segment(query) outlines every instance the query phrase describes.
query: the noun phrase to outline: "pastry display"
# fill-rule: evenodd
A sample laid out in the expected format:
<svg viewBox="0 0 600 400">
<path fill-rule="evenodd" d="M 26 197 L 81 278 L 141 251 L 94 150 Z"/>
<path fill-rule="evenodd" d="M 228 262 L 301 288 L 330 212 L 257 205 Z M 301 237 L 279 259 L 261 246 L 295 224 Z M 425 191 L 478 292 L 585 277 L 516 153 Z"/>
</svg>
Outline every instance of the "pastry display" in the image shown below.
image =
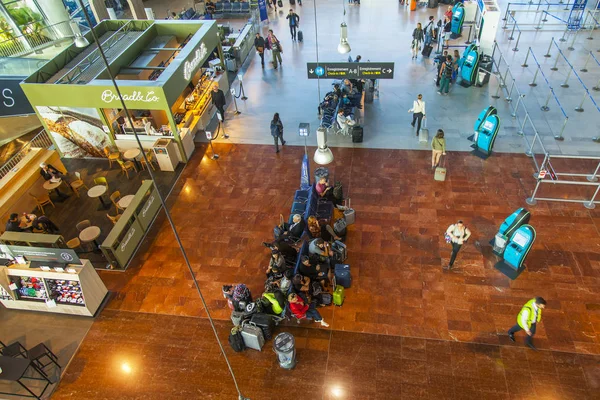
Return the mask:
<svg viewBox="0 0 600 400">
<path fill-rule="evenodd" d="M 46 289 L 41 279 L 36 277 L 26 277 L 10 276 L 11 282 L 17 286 L 17 290 L 15 292 L 19 300 L 26 300 L 43 301 L 45 302 L 48 298 L 47 294 Z"/>
<path fill-rule="evenodd" d="M 83 306 L 85 305 L 80 282 L 73 280 L 49 279 L 45 279 L 46 284 L 50 293 L 49 297 L 56 302 L 56 304 L 76 305 Z"/>
</svg>

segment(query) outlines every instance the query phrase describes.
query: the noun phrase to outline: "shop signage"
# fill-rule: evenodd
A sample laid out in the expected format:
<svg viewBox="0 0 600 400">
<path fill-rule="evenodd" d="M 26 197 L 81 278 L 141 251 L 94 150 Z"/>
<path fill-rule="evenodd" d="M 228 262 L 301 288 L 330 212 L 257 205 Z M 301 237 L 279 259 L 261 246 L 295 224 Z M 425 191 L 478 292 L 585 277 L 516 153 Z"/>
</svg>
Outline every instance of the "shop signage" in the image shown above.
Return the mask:
<svg viewBox="0 0 600 400">
<path fill-rule="evenodd" d="M 307 67 L 308 79 L 393 79 L 394 66 L 394 62 L 343 62 L 321 63 L 314 63 L 308 62 Z"/>
<path fill-rule="evenodd" d="M 17 115 L 33 114 L 34 112 L 28 100 L 20 86 L 20 79 L 0 79 L 0 115 L 1 117 Z"/>
<path fill-rule="evenodd" d="M 139 212 L 137 216 L 142 229 L 147 230 L 156 214 L 160 208 L 161 203 L 156 190 L 152 190 L 145 203 Z"/>
<path fill-rule="evenodd" d="M 206 56 L 208 51 L 204 43 L 202 43 L 200 48 L 196 49 L 194 53 L 194 57 L 190 60 L 185 61 L 184 66 L 183 75 L 185 80 L 188 81 L 191 79 L 193 73 L 199 66 Z"/>
<path fill-rule="evenodd" d="M 155 103 L 161 99 L 157 96 L 156 96 L 154 91 L 150 91 L 143 93 L 140 91 L 134 90 L 131 94 L 127 94 L 121 93 L 121 98 L 123 101 L 136 102 L 151 103 Z M 120 101 L 119 96 L 111 90 L 107 89 L 102 92 L 101 97 L 102 101 L 109 104 L 115 101 Z"/>
<path fill-rule="evenodd" d="M 56 262 L 68 264 L 80 264 L 80 261 L 75 251 L 68 249 L 40 248 L 25 246 L 5 246 L 14 258 L 19 256 L 24 257 L 29 261 L 48 262 Z"/>
<path fill-rule="evenodd" d="M 143 236 L 143 231 L 137 219 L 134 219 L 131 223 L 129 230 L 125 234 L 123 238 L 114 251 L 114 255 L 120 265 L 124 267 L 127 263 L 140 242 Z"/>
</svg>

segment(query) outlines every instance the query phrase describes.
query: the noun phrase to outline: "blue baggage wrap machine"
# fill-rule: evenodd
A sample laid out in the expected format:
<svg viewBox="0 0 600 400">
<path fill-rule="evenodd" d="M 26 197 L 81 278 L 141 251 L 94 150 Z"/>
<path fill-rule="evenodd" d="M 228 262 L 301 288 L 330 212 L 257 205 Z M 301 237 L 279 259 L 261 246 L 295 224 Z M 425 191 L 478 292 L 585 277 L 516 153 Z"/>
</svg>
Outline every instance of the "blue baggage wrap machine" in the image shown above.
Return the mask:
<svg viewBox="0 0 600 400">
<path fill-rule="evenodd" d="M 524 266 L 524 262 L 536 238 L 536 230 L 530 225 L 524 224 L 513 233 L 504 251 L 503 260 L 497 263 L 494 267 L 512 280 L 516 279 L 525 268 Z"/>
<path fill-rule="evenodd" d="M 493 106 L 491 105 L 481 111 L 474 125 L 474 132 L 473 141 L 477 143 L 477 138 L 480 130 L 484 122 L 488 116 L 493 115 L 497 115 L 497 109 Z"/>
<path fill-rule="evenodd" d="M 451 31 L 454 35 L 460 36 L 465 16 L 465 9 L 463 3 L 459 2 L 454 5 L 452 10 Z"/>
<path fill-rule="evenodd" d="M 531 215 L 529 211 L 524 208 L 519 208 L 505 219 L 505 220 L 501 225 L 499 230 L 495 237 L 490 242 L 493 246 L 493 253 L 499 256 L 502 256 L 506 247 L 508 239 L 512 236 L 517 229 L 523 225 L 528 223 Z"/>
</svg>

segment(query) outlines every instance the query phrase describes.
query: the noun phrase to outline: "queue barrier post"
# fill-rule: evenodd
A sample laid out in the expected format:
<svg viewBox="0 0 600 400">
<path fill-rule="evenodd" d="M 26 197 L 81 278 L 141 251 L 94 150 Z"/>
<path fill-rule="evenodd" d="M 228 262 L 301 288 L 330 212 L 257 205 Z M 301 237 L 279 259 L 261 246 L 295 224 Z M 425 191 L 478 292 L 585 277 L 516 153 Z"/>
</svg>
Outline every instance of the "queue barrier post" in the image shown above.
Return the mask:
<svg viewBox="0 0 600 400">
<path fill-rule="evenodd" d="M 581 102 L 574 110 L 577 112 L 582 112 L 584 111 L 583 106 L 583 104 L 588 94 L 589 93 L 584 93 L 583 97 L 582 98 Z"/>
<path fill-rule="evenodd" d="M 559 134 L 554 136 L 555 140 L 562 141 L 564 140 L 563 133 L 565 129 L 566 125 L 568 121 L 568 117 L 565 117 L 565 119 L 561 130 Z"/>
<path fill-rule="evenodd" d="M 575 41 L 579 31 L 577 30 L 574 34 L 571 43 L 567 49 L 571 51 L 573 51 L 575 49 L 574 46 Z"/>
<path fill-rule="evenodd" d="M 594 20 L 594 24 L 592 26 L 592 30 L 591 28 L 590 34 L 587 38 L 587 40 L 593 40 L 593 35 L 595 28 L 597 24 L 597 22 L 595 18 L 593 17 L 591 18 Z M 588 16 L 589 15 L 590 15 L 589 13 L 592 12 L 588 10 Z"/>
<path fill-rule="evenodd" d="M 524 127 L 528 118 L 529 118 L 529 114 L 530 113 L 526 112 L 525 118 L 524 118 L 520 128 L 521 129 L 516 132 L 521 136 L 525 135 L 524 134 Z M 527 152 L 526 153 L 527 155 Z"/>
<path fill-rule="evenodd" d="M 598 181 L 598 174 L 600 170 L 600 163 L 599 163 L 595 170 L 593 174 L 587 177 L 587 180 L 591 182 L 595 182 Z"/>
<path fill-rule="evenodd" d="M 567 40 L 566 37 L 566 35 L 568 31 L 568 24 L 566 24 L 566 26 L 565 31 L 564 31 L 562 36 L 559 40 L 559 41 L 564 42 Z"/>
<path fill-rule="evenodd" d="M 542 28 L 542 19 L 544 15 L 543 11 L 540 15 L 540 18 L 538 22 L 538 25 L 533 28 L 537 30 L 543 29 Z M 538 7 L 539 9 L 539 5 L 538 3 Z"/>
<path fill-rule="evenodd" d="M 514 110 L 511 114 L 512 117 L 515 118 L 516 118 L 517 114 L 517 110 L 520 102 L 522 101 L 520 100 L 526 96 L 521 94 L 518 97 L 516 105 Z"/>
<path fill-rule="evenodd" d="M 597 86 L 595 86 L 591 88 L 595 91 L 600 91 L 600 79 L 599 79 L 596 85 Z"/>
<path fill-rule="evenodd" d="M 584 207 L 585 207 L 588 209 L 594 209 L 595 207 L 594 201 L 600 190 L 600 186 L 599 184 L 594 194 L 588 203 L 583 203 Z"/>
<path fill-rule="evenodd" d="M 549 68 L 553 71 L 558 71 L 558 67 L 557 66 L 559 59 L 558 55 L 557 54 L 556 60 L 553 66 L 553 67 Z"/>
<path fill-rule="evenodd" d="M 560 86 L 564 88 L 568 88 L 569 86 L 568 81 L 570 77 L 572 70 L 573 69 L 569 69 L 565 80 Z"/>
<path fill-rule="evenodd" d="M 588 72 L 587 65 L 591 58 L 592 53 L 590 51 L 589 53 L 583 68 L 580 69 L 581 72 Z"/>
<path fill-rule="evenodd" d="M 516 28 L 516 22 L 515 20 L 510 36 L 509 35 L 508 40 L 514 40 L 514 32 Z"/>
<path fill-rule="evenodd" d="M 552 96 L 552 89 L 550 86 L 548 95 L 544 105 L 541 108 L 542 111 L 546 112 L 550 110 L 549 106 L 548 105 L 550 100 Z"/>
<path fill-rule="evenodd" d="M 529 83 L 530 88 L 531 87 L 533 87 L 537 86 L 537 85 L 536 81 L 539 70 L 539 65 L 534 74 L 534 77 L 531 83 Z"/>
<path fill-rule="evenodd" d="M 505 88 L 506 86 L 506 79 L 509 72 L 509 68 L 507 63 L 507 69 L 503 78 L 501 82 L 502 87 Z"/>
<path fill-rule="evenodd" d="M 515 51 L 519 51 L 518 46 L 520 39 L 521 35 L 521 31 L 519 31 L 519 32 L 516 43 L 515 42 L 515 47 L 511 49 L 513 50 L 511 51 L 517 52 Z"/>
<path fill-rule="evenodd" d="M 529 55 L 531 51 L 531 47 L 528 47 L 528 51 L 527 51 L 525 59 L 523 63 L 523 64 L 520 65 L 525 68 L 529 66 L 528 65 L 527 63 Z"/>
<path fill-rule="evenodd" d="M 515 84 L 515 80 L 513 80 L 511 86 L 511 87 L 506 98 L 504 99 L 508 102 L 511 102 L 512 100 L 512 92 L 514 88 Z"/>
<path fill-rule="evenodd" d="M 537 181 L 536 186 L 533 192 L 531 197 L 526 199 L 526 202 L 527 204 L 532 206 L 536 204 L 537 202 L 535 198 L 535 196 L 537 192 L 541 182 L 541 179 L 537 179 L 536 177 Z"/>
</svg>

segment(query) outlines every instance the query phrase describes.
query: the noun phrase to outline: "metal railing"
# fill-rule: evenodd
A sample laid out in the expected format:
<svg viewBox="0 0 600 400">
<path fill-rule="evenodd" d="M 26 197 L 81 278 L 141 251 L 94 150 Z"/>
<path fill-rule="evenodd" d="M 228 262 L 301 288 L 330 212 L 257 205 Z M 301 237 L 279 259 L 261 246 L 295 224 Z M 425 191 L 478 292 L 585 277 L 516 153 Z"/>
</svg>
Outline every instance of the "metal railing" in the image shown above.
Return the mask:
<svg viewBox="0 0 600 400">
<path fill-rule="evenodd" d="M 20 149 L 18 153 L 11 157 L 0 169 L 0 180 L 9 173 L 18 166 L 18 165 L 32 149 L 40 148 L 43 149 L 48 149 L 52 147 L 53 143 L 48 134 L 45 130 L 42 130 Z"/>
<path fill-rule="evenodd" d="M 64 21 L 59 23 L 47 26 L 33 32 L 17 36 L 13 38 L 0 42 L 0 57 L 17 57 L 33 53 L 41 50 L 54 44 L 58 41 L 74 37 L 69 21 Z"/>
</svg>

